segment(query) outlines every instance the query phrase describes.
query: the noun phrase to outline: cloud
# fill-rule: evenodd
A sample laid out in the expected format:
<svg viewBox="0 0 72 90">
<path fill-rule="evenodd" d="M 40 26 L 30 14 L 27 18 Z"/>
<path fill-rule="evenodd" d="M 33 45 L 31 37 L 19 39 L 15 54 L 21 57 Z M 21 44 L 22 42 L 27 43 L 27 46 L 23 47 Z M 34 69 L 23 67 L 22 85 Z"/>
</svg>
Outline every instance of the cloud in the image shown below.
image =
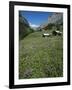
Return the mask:
<svg viewBox="0 0 72 90">
<path fill-rule="evenodd" d="M 30 26 L 34 28 L 36 28 L 40 26 L 35 24 L 29 23 Z"/>
</svg>

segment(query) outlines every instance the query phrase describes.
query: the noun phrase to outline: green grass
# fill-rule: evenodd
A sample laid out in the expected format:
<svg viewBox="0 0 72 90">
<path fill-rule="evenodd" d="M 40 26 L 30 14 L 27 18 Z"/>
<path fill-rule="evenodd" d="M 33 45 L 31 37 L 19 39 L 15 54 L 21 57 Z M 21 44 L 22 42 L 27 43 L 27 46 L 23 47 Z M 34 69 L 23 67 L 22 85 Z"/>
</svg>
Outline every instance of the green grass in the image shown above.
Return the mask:
<svg viewBox="0 0 72 90">
<path fill-rule="evenodd" d="M 20 79 L 31 78 L 45 78 L 50 77 L 48 78 L 53 77 L 62 77 L 63 75 L 63 40 L 62 36 L 56 36 L 46 37 L 42 37 L 42 33 L 44 32 L 36 32 L 32 33 L 25 37 L 24 39 L 20 40 L 19 45 L 19 77 Z"/>
</svg>

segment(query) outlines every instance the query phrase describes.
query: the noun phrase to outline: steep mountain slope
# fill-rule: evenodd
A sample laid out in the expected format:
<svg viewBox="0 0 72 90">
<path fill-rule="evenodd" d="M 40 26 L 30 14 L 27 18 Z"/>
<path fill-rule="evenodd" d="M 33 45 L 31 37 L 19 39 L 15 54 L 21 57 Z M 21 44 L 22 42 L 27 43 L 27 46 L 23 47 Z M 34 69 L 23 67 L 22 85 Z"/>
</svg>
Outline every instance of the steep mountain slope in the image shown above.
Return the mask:
<svg viewBox="0 0 72 90">
<path fill-rule="evenodd" d="M 53 15 L 48 18 L 48 25 L 50 23 L 55 24 L 53 23 L 60 24 L 63 22 L 63 14 L 61 13 L 54 13 Z"/>
<path fill-rule="evenodd" d="M 46 23 L 42 25 L 41 24 L 39 28 L 42 29 L 48 30 L 49 29 L 55 28 L 59 30 L 63 28 L 63 14 L 61 13 L 54 13 L 54 14 L 48 17 L 48 23 Z"/>
<path fill-rule="evenodd" d="M 22 39 L 30 33 L 33 32 L 33 29 L 31 29 L 28 22 L 25 17 L 21 17 L 23 16 L 19 13 L 19 39 Z"/>
</svg>

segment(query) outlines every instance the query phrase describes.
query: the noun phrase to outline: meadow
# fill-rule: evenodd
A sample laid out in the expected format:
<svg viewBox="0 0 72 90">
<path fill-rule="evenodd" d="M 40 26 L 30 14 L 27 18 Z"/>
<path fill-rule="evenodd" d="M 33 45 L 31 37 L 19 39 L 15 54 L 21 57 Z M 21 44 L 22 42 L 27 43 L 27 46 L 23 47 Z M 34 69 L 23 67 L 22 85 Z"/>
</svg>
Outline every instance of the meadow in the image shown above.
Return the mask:
<svg viewBox="0 0 72 90">
<path fill-rule="evenodd" d="M 23 39 L 19 41 L 19 79 L 23 79 L 36 78 L 43 78 L 58 77 L 62 77 L 63 75 L 63 38 L 62 34 L 61 36 L 55 35 L 57 36 L 43 37 L 42 38 L 42 33 L 44 33 L 44 31 L 37 31 L 39 32 L 35 32 L 31 33 L 25 37 Z M 48 33 L 50 33 L 50 31 L 45 31 Z"/>
</svg>

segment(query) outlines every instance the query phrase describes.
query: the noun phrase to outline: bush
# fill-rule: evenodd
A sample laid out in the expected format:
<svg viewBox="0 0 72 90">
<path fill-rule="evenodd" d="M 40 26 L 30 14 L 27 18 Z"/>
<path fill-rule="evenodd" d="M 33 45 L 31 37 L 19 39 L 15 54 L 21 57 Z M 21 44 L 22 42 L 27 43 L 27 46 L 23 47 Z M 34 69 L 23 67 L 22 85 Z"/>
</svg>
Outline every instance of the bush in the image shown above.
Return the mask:
<svg viewBox="0 0 72 90">
<path fill-rule="evenodd" d="M 51 24 L 49 24 L 45 27 L 46 31 L 47 29 L 51 30 L 53 26 L 54 26 L 56 25 L 49 23 Z"/>
<path fill-rule="evenodd" d="M 52 31 L 52 33 L 55 37 L 57 34 L 57 32 L 56 31 Z"/>
</svg>

